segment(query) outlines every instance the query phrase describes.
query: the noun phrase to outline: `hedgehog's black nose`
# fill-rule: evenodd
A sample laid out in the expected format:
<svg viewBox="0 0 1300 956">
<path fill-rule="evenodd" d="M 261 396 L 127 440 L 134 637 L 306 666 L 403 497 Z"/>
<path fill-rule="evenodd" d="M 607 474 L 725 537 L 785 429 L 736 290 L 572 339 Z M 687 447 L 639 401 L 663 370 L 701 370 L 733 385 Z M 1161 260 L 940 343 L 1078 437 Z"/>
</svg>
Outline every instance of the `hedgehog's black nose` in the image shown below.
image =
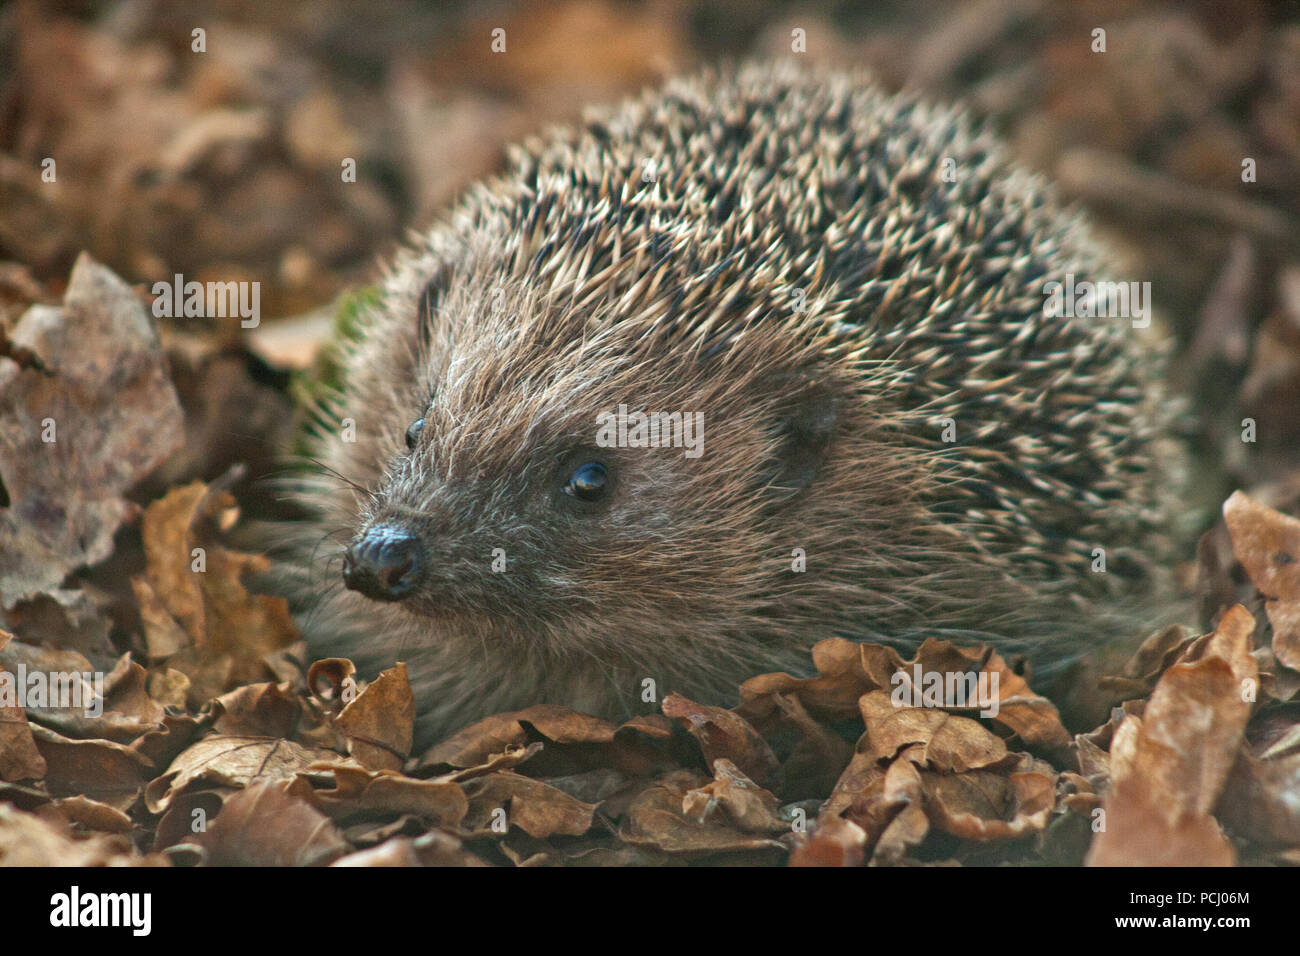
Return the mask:
<svg viewBox="0 0 1300 956">
<path fill-rule="evenodd" d="M 376 600 L 393 601 L 401 599 L 414 587 L 422 566 L 422 555 L 417 539 L 405 531 L 389 526 L 379 526 L 366 531 L 347 548 L 344 557 L 343 578 L 346 586 Z"/>
</svg>

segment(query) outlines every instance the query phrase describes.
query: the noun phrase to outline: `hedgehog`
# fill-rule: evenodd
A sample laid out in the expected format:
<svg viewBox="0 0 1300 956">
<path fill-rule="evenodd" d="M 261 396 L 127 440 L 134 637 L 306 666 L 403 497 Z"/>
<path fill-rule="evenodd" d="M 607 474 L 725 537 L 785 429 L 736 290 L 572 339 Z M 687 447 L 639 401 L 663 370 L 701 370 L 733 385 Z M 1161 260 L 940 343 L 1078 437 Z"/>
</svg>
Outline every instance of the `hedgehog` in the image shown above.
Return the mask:
<svg viewBox="0 0 1300 956">
<path fill-rule="evenodd" d="M 746 678 L 769 671 L 810 672 L 810 646 L 830 636 L 912 649 L 928 637 L 988 645 L 1048 676 L 1153 612 L 1177 468 L 1160 374 L 1164 350 L 1126 319 L 1050 315 L 1043 292 L 1049 282 L 1110 275 L 1108 259 L 1077 212 L 1062 206 L 1047 183 L 1010 163 L 995 138 L 963 110 L 883 91 L 861 74 L 752 64 L 685 77 L 511 150 L 503 173 L 470 189 L 439 223 L 397 257 L 342 353 L 340 385 L 316 407 L 309 472 L 295 487 L 310 514 L 287 540 L 296 570 L 293 604 L 313 654 L 353 658 L 364 675 L 404 660 L 417 701 L 416 742 L 431 742 L 491 714 L 554 703 L 613 720 L 648 711 L 668 692 L 725 705 Z"/>
</svg>

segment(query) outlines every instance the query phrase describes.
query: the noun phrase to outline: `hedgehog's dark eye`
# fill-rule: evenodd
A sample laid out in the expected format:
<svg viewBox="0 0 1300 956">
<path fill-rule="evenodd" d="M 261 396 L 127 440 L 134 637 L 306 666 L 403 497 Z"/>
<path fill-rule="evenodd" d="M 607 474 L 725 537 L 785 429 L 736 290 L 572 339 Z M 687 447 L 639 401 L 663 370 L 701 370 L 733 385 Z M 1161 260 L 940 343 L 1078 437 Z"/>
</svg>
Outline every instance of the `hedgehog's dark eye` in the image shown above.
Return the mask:
<svg viewBox="0 0 1300 956">
<path fill-rule="evenodd" d="M 407 429 L 405 437 L 408 450 L 413 450 L 426 421 L 422 418 L 412 423 Z"/>
<path fill-rule="evenodd" d="M 594 461 L 583 464 L 575 470 L 563 489 L 565 493 L 582 501 L 591 502 L 599 500 L 605 495 L 607 487 L 607 470 L 603 464 Z"/>
</svg>

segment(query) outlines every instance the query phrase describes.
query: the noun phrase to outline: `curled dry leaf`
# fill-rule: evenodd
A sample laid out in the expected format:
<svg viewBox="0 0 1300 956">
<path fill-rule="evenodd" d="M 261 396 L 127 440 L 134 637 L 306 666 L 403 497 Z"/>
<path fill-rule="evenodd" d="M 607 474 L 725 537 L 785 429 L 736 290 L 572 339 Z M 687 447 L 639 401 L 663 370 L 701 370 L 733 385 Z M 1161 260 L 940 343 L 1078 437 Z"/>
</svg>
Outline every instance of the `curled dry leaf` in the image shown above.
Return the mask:
<svg viewBox="0 0 1300 956">
<path fill-rule="evenodd" d="M 142 610 L 146 639 L 151 654 L 167 660 L 168 666 L 184 673 L 190 679 L 189 700 L 192 710 L 232 687 L 261 680 L 269 675 L 263 657 L 298 640 L 285 599 L 250 593 L 242 582 L 247 572 L 265 572 L 270 564 L 265 557 L 229 551 L 218 542 L 215 529 L 232 519 L 236 502 L 228 493 L 195 483 L 175 489 L 146 509 L 142 529 L 147 564 L 145 574 L 132 582 Z"/>
<path fill-rule="evenodd" d="M 1237 491 L 1223 505 L 1224 518 L 1231 536 L 1234 555 L 1245 570 L 1258 591 L 1264 596 L 1267 615 L 1273 631 L 1272 646 L 1273 654 L 1282 665 L 1300 671 L 1300 520 L 1282 514 Z"/>
<path fill-rule="evenodd" d="M 853 755 L 853 742 L 811 716 L 798 696 L 773 690 L 743 701 L 735 711 L 744 717 L 768 740 L 782 762 L 782 787 L 778 795 L 787 802 L 824 797 L 832 788 Z"/>
<path fill-rule="evenodd" d="M 22 708 L 0 706 L 0 780 L 14 782 L 26 780 L 40 780 L 46 776 L 47 766 L 36 745 Z"/>
<path fill-rule="evenodd" d="M 455 782 L 440 780 L 418 780 L 385 770 L 371 770 L 337 762 L 313 765 L 312 770 L 329 770 L 335 781 L 335 788 L 315 788 L 306 798 L 334 820 L 343 821 L 366 815 L 394 815 L 409 814 L 436 826 L 455 826 L 465 818 L 469 805 L 464 789 Z"/>
<path fill-rule="evenodd" d="M 795 740 L 783 762 L 782 769 L 783 787 L 780 796 L 787 801 L 815 798 L 830 792 L 853 756 L 854 750 L 852 742 L 811 717 L 797 698 L 775 693 L 772 698 L 782 719 L 776 730 L 783 726 L 795 735 Z M 766 735 L 771 739 L 774 733 L 770 732 Z"/>
<path fill-rule="evenodd" d="M 147 692 L 148 673 L 125 653 L 107 674 L 97 671 L 87 659 L 77 652 L 37 647 L 14 641 L 0 652 L 0 663 L 12 669 L 21 666 L 30 679 L 33 674 L 41 674 L 45 681 L 40 696 L 33 695 L 29 686 L 26 707 L 29 719 L 69 737 L 130 741 L 159 728 L 163 724 L 164 708 Z M 69 706 L 55 706 L 66 700 Z"/>
<path fill-rule="evenodd" d="M 853 757 L 823 807 L 818 824 L 839 816 L 854 823 L 873 864 L 896 864 L 938 828 L 975 844 L 1015 840 L 1044 829 L 1055 806 L 1055 775 L 1048 763 L 1008 751 L 1003 740 L 976 720 L 935 708 L 897 706 L 889 693 L 879 690 L 862 695 L 859 703 L 866 727 Z"/>
<path fill-rule="evenodd" d="M 583 802 L 599 805 L 627 787 L 628 779 L 624 774 L 614 768 L 603 768 L 570 775 L 544 778 L 545 782 Z M 459 780 L 466 771 L 461 771 L 456 775 Z M 538 743 L 530 746 L 539 747 L 543 746 Z"/>
<path fill-rule="evenodd" d="M 445 772 L 448 768 L 468 769 L 481 766 L 526 745 L 542 744 L 541 750 L 530 752 L 529 775 L 546 778 L 572 776 L 594 770 L 612 769 L 629 776 L 644 777 L 675 768 L 695 756 L 694 746 L 681 735 L 675 735 L 675 723 L 660 715 L 639 715 L 618 726 L 608 721 L 561 706 L 541 705 L 520 711 L 502 714 L 479 721 L 431 748 L 407 769 L 418 774 Z"/>
<path fill-rule="evenodd" d="M 769 745 L 750 723 L 736 712 L 722 708 L 698 704 L 680 695 L 670 694 L 664 700 L 662 706 L 664 715 L 678 720 L 698 741 L 707 765 L 711 768 L 718 758 L 727 758 L 746 775 L 761 787 L 772 788 L 779 786 L 781 766 Z"/>
<path fill-rule="evenodd" d="M 351 698 L 351 692 L 355 691 L 356 683 L 355 678 L 356 668 L 352 661 L 345 658 L 324 658 L 313 662 L 307 670 L 306 679 L 307 690 L 312 696 L 333 707 L 333 712 L 338 712 Z"/>
<path fill-rule="evenodd" d="M 954 775 L 927 774 L 930 816 L 936 826 L 963 839 L 980 843 L 1019 839 L 1044 829 L 1056 804 L 1055 775 L 1048 769 L 1002 775 L 985 771 Z"/>
<path fill-rule="evenodd" d="M 713 761 L 714 779 L 700 788 L 687 792 L 683 802 L 683 813 L 704 822 L 715 812 L 724 812 L 739 829 L 752 833 L 780 834 L 791 831 L 790 823 L 780 818 L 778 800 L 774 795 L 760 787 L 742 773 L 730 759 L 720 757 Z"/>
<path fill-rule="evenodd" d="M 1048 700 L 1032 691 L 1024 677 L 1016 673 L 1001 656 L 990 648 L 960 648 L 946 641 L 927 639 L 918 649 L 914 659 L 904 670 L 904 674 L 913 675 L 918 667 L 923 674 L 942 675 L 945 681 L 964 675 L 969 676 L 962 690 L 969 702 L 972 686 L 978 690 L 975 698 L 979 703 L 960 707 L 945 701 L 946 709 L 972 716 L 989 712 L 988 718 L 994 725 L 1003 727 L 1032 751 L 1059 758 L 1068 750 L 1072 738 L 1061 722 L 1057 708 Z M 983 700 L 985 689 L 989 700 Z"/>
<path fill-rule="evenodd" d="M 333 724 L 347 739 L 348 751 L 361 765 L 370 769 L 384 769 L 399 770 L 409 754 L 413 737 L 415 702 L 404 662 L 384 671 L 344 708 Z"/>
<path fill-rule="evenodd" d="M 94 681 L 95 667 L 79 652 L 36 646 L 13 639 L 0 648 L 0 664 L 15 678 L 26 677 L 23 696 L 28 718 L 71 736 L 82 736 L 69 725 L 76 725 L 78 716 L 87 721 L 85 714 L 103 710 L 104 701 Z M 66 707 L 56 706 L 63 700 L 72 702 Z M 0 694 L 6 689 L 0 686 Z"/>
<path fill-rule="evenodd" d="M 123 811 L 134 804 L 146 782 L 154 773 L 154 765 L 150 759 L 127 746 L 109 740 L 72 740 L 42 726 L 33 726 L 32 731 L 36 744 L 47 764 L 45 784 L 51 794 L 63 796 L 87 795 Z"/>
<path fill-rule="evenodd" d="M 796 698 L 814 718 L 827 722 L 849 720 L 858 716 L 857 700 L 861 695 L 872 690 L 889 689 L 891 676 L 906 664 L 894 649 L 877 645 L 859 644 L 839 638 L 829 638 L 813 646 L 813 663 L 818 673 L 817 677 L 802 679 L 781 673 L 759 675 L 744 682 L 740 689 L 742 701 L 736 712 L 758 725 L 776 706 L 770 695 L 781 694 Z"/>
<path fill-rule="evenodd" d="M 40 817 L 0 803 L 0 866 L 13 867 L 53 866 L 168 866 L 164 858 L 154 855 L 142 857 L 125 836 L 96 834 L 80 837 L 74 836 L 70 827 L 60 821 Z"/>
<path fill-rule="evenodd" d="M 1247 690 L 1259 680 L 1254 659 L 1250 653 L 1256 621 L 1240 604 L 1224 614 L 1199 660 L 1183 660 L 1168 669 L 1157 684 L 1141 718 L 1129 715 L 1119 727 L 1111 743 L 1111 790 L 1103 803 L 1105 826 L 1091 847 L 1087 858 L 1090 865 L 1231 865 L 1236 855 L 1211 814 L 1236 759 L 1250 712 Z"/>
<path fill-rule="evenodd" d="M 935 708 L 897 707 L 886 692 L 875 691 L 861 697 L 860 706 L 867 728 L 863 739 L 876 759 L 891 758 L 905 747 L 919 743 L 923 749 L 911 752 L 916 761 L 935 770 L 958 773 L 974 769 L 994 769 L 1016 759 L 1008 753 L 1005 742 L 975 720 Z"/>
<path fill-rule="evenodd" d="M 924 789 L 922 776 L 911 756 L 906 750 L 887 770 L 877 800 L 855 803 L 846 817 L 861 824 L 873 845 L 871 863 L 878 865 L 889 865 L 899 862 L 912 848 L 921 844 L 930 831 L 930 822 L 924 808 Z"/>
<path fill-rule="evenodd" d="M 305 742 L 299 736 L 305 725 L 311 727 L 319 725 L 321 717 L 310 709 L 305 699 L 292 693 L 288 683 L 265 683 L 243 685 L 215 699 L 211 705 L 214 719 L 212 726 L 215 731 L 224 735 L 279 737 Z"/>
<path fill-rule="evenodd" d="M 462 782 L 500 770 L 513 769 L 528 761 L 543 749 L 545 745 L 540 740 L 525 746 L 508 745 L 503 753 L 491 756 L 483 763 L 476 766 L 453 771 L 436 778 L 445 781 Z"/>
<path fill-rule="evenodd" d="M 863 836 L 863 848 L 871 848 L 873 863 L 895 863 L 912 847 L 924 840 L 931 827 L 923 809 L 924 794 L 921 775 L 915 761 L 924 761 L 924 748 L 918 744 L 907 748 L 885 767 L 870 748 L 857 752 L 819 815 L 819 825 L 834 817 L 842 816 L 856 824 Z"/>
<path fill-rule="evenodd" d="M 1099 682 L 1102 688 L 1122 699 L 1146 697 L 1154 687 L 1162 673 L 1181 656 L 1193 638 L 1182 625 L 1173 625 L 1149 636 L 1124 666 L 1121 675 L 1101 677 Z"/>
<path fill-rule="evenodd" d="M 1009 738 L 1042 755 L 1061 760 L 1067 755 L 1071 740 L 1053 703 L 1032 691 L 1024 678 L 1013 670 L 1001 656 L 986 647 L 962 649 L 946 641 L 927 639 L 909 662 L 891 648 L 830 639 L 814 646 L 814 660 L 820 673 L 817 678 L 799 679 L 783 674 L 760 675 L 741 686 L 742 702 L 736 710 L 767 736 L 775 725 L 796 723 L 784 701 L 796 700 L 808 715 L 826 722 L 846 721 L 857 715 L 859 698 L 871 692 L 895 693 L 900 690 L 923 699 L 928 708 L 987 718 Z M 820 746 L 830 745 L 842 770 L 847 753 L 822 735 Z M 809 756 L 805 751 L 793 770 L 804 771 Z M 816 737 L 805 739 L 804 747 L 819 747 Z M 936 694 L 935 677 L 942 683 Z"/>
<path fill-rule="evenodd" d="M 184 713 L 164 713 L 161 727 L 136 738 L 129 748 L 144 757 L 155 767 L 165 767 L 182 751 L 197 739 L 211 723 L 211 714 L 192 715 Z"/>
<path fill-rule="evenodd" d="M 7 607 L 24 598 L 58 589 L 69 571 L 101 561 L 112 552 L 114 533 L 134 509 L 122 496 L 182 443 L 182 415 L 151 315 L 118 277 L 83 253 L 74 266 L 62 307 L 34 306 L 23 315 L 0 351 L 0 479 L 11 501 L 0 513 L 0 605 Z"/>
<path fill-rule="evenodd" d="M 110 638 L 112 623 L 109 614 L 110 596 L 91 587 L 84 586 L 77 589 L 64 588 L 48 591 L 15 605 L 11 611 L 0 610 L 0 626 L 7 627 L 29 644 L 78 651 L 87 657 L 98 670 L 110 670 L 120 655 Z"/>
<path fill-rule="evenodd" d="M 130 834 L 136 826 L 126 812 L 101 802 L 79 795 L 56 799 L 36 809 L 36 814 L 50 820 L 56 820 L 76 830 L 97 831 L 111 833 Z"/>
<path fill-rule="evenodd" d="M 238 791 L 232 787 L 214 787 L 210 789 L 184 791 L 176 794 L 155 828 L 153 846 L 154 850 L 164 850 L 192 842 L 194 834 L 220 813 L 224 801 Z"/>
<path fill-rule="evenodd" d="M 167 772 L 150 782 L 145 793 L 146 804 L 151 813 L 164 813 L 177 793 L 194 784 L 244 787 L 258 780 L 289 778 L 316 762 L 340 760 L 339 755 L 330 751 L 304 747 L 287 740 L 214 734 L 204 738 L 181 753 L 171 764 Z"/>
<path fill-rule="evenodd" d="M 865 855 L 866 835 L 860 827 L 851 821 L 835 816 L 830 816 L 818 820 L 817 825 L 807 838 L 796 843 L 792 850 L 789 862 L 791 866 L 808 867 L 824 866 L 837 867 L 854 867 L 862 865 Z"/>
<path fill-rule="evenodd" d="M 580 836 L 591 828 L 596 807 L 578 800 L 560 789 L 510 771 L 506 771 L 477 778 L 466 782 L 464 788 L 469 800 L 469 809 L 463 822 L 464 829 L 475 831 L 489 831 L 502 810 L 508 826 L 517 827 L 533 838 L 543 839 L 553 836 Z"/>
<path fill-rule="evenodd" d="M 608 721 L 556 705 L 538 705 L 520 711 L 498 714 L 472 724 L 428 750 L 419 760 L 419 766 L 426 767 L 446 766 L 463 769 L 481 764 L 493 755 L 502 753 L 509 747 L 523 746 L 534 739 L 526 727 L 531 727 L 547 741 L 557 744 L 607 744 L 613 741 L 617 727 Z"/>
<path fill-rule="evenodd" d="M 630 805 L 620 827 L 619 836 L 623 841 L 634 846 L 660 850 L 669 854 L 702 855 L 719 853 L 760 851 L 785 855 L 786 846 L 771 838 L 747 833 L 736 827 L 726 815 L 714 814 L 702 821 L 684 812 L 683 807 L 688 792 L 707 785 L 708 779 L 692 771 L 678 771 L 665 776 L 643 790 Z"/>
</svg>

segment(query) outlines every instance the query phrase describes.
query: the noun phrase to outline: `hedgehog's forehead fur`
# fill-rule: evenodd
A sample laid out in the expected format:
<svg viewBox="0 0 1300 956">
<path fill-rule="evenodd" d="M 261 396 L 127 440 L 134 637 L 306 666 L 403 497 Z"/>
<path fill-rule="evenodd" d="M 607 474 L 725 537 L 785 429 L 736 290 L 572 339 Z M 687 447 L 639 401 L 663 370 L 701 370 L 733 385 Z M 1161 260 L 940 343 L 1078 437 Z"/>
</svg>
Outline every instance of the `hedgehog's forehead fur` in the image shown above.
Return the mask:
<svg viewBox="0 0 1300 956">
<path fill-rule="evenodd" d="M 770 392 L 801 372 L 815 376 L 823 367 L 825 335 L 813 323 L 803 332 L 796 323 L 727 325 L 725 346 L 702 329 L 674 329 L 660 303 L 632 319 L 618 318 L 617 310 L 607 303 L 578 307 L 553 295 L 542 297 L 495 274 L 492 288 L 479 290 L 473 280 L 459 286 L 454 296 L 437 307 L 457 314 L 455 325 L 438 326 L 447 338 L 430 343 L 418 365 L 425 378 L 409 411 L 426 422 L 415 461 L 430 465 L 439 481 L 454 481 L 481 474 L 519 475 L 579 444 L 591 445 L 597 432 L 597 415 L 623 405 L 640 411 L 725 411 L 725 419 L 712 423 L 721 430 L 728 420 L 762 420 L 766 405 L 780 397 Z"/>
<path fill-rule="evenodd" d="M 791 524 L 769 520 L 768 507 L 783 496 L 785 425 L 797 409 L 790 395 L 850 393 L 857 380 L 836 381 L 825 357 L 837 347 L 826 327 L 815 321 L 770 322 L 720 315 L 718 335 L 702 324 L 675 326 L 661 304 L 628 318 L 605 302 L 576 307 L 566 299 L 542 295 L 495 272 L 457 283 L 436 307 L 457 315 L 457 322 L 437 325 L 418 362 L 423 381 L 386 439 L 392 463 L 360 510 L 356 527 L 396 524 L 415 532 L 438 553 L 438 563 L 408 607 L 434 616 L 480 609 L 502 617 L 562 615 L 568 633 L 583 612 L 600 613 L 602 602 L 625 608 L 630 588 L 659 606 L 708 601 L 713 614 L 754 567 L 722 551 L 700 554 L 684 568 L 682 550 L 722 537 L 756 555 L 787 554 Z M 600 415 L 622 407 L 635 412 L 700 415 L 700 458 L 690 458 L 683 447 L 602 448 L 595 445 Z M 595 459 L 610 467 L 614 488 L 601 508 L 582 509 L 563 497 L 561 488 L 573 467 Z M 879 468 L 857 472 L 864 491 L 887 488 L 899 465 L 883 457 Z M 512 568 L 506 584 L 485 559 L 499 545 Z M 424 423 L 414 448 L 405 447 L 404 426 L 417 417 Z M 864 437 L 872 433 L 861 413 L 843 421 Z"/>
<path fill-rule="evenodd" d="M 1103 625 L 1094 598 L 1126 591 L 1156 557 L 1164 499 L 1177 486 L 1152 467 L 1165 420 L 1150 350 L 1140 347 L 1128 320 L 1044 317 L 1044 282 L 1096 276 L 1100 259 L 1085 230 L 1038 179 L 1014 168 L 962 112 L 886 95 L 860 76 L 755 66 L 681 81 L 513 151 L 508 172 L 470 190 L 450 215 L 398 259 L 344 359 L 344 388 L 322 407 L 318 458 L 370 494 L 358 498 L 321 480 L 311 492 L 321 520 L 347 537 L 375 521 L 409 519 L 439 556 L 421 594 L 392 606 L 334 589 L 316 603 L 306 634 L 318 649 L 382 663 L 405 655 L 417 683 L 446 696 L 435 725 L 548 699 L 610 712 L 609 682 L 646 672 L 689 688 L 730 688 L 747 667 L 798 667 L 812 641 L 831 634 L 909 642 L 929 633 L 986 636 L 1022 649 Z M 704 414 L 704 456 L 687 461 L 680 448 L 607 450 L 617 481 L 609 508 L 584 517 L 558 507 L 566 456 L 593 444 L 599 412 L 634 410 Z M 477 655 L 499 674 L 490 692 L 457 690 L 461 664 Z M 1110 574 L 1089 574 L 1095 547 L 1106 548 Z M 403 436 L 417 418 L 426 425 L 411 453 Z M 355 420 L 356 442 L 335 438 L 342 418 Z M 506 552 L 507 572 L 488 572 L 496 547 Z M 573 668 L 575 652 L 596 668 L 584 677 Z M 793 553 L 806 554 L 807 572 L 791 573 Z M 956 442 L 941 440 L 945 419 L 955 424 Z"/>
</svg>

